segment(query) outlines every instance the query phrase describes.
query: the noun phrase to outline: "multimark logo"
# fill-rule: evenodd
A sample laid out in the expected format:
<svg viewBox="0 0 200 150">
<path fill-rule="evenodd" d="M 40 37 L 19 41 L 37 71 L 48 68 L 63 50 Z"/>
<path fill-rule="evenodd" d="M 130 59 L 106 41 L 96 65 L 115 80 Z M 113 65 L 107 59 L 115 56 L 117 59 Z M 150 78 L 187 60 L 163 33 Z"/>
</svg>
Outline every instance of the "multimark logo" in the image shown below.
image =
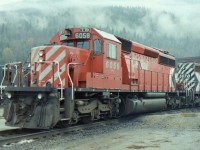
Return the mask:
<svg viewBox="0 0 200 150">
<path fill-rule="evenodd" d="M 191 89 L 195 90 L 198 84 L 198 80 L 195 73 L 194 67 L 195 67 L 193 63 L 180 63 L 175 70 L 172 79 L 173 77 L 173 83 L 178 84 L 180 84 L 184 86 L 185 90 L 191 90 Z"/>
</svg>

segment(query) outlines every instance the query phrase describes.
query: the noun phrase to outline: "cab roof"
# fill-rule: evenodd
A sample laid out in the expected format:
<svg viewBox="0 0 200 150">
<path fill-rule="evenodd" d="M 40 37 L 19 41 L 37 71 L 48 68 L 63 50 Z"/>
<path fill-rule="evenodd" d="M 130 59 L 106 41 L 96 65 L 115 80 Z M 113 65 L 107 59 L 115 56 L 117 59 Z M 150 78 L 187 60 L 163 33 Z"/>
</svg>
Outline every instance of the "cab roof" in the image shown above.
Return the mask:
<svg viewBox="0 0 200 150">
<path fill-rule="evenodd" d="M 107 39 L 120 43 L 121 43 L 114 35 L 103 31 L 99 30 L 95 28 L 93 28 L 94 30 L 104 38 Z"/>
</svg>

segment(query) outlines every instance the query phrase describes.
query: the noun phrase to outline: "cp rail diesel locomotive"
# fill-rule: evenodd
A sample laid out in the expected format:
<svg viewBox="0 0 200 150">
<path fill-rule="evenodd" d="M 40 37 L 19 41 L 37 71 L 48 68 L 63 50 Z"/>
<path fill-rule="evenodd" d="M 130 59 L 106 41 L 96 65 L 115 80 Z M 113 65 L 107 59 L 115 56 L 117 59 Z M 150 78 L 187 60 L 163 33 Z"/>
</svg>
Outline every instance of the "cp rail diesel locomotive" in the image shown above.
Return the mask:
<svg viewBox="0 0 200 150">
<path fill-rule="evenodd" d="M 88 122 L 104 118 L 110 118 L 139 113 L 143 113 L 168 109 L 172 109 L 200 105 L 200 86 L 199 82 L 200 78 L 200 65 L 195 63 L 183 63 L 179 64 L 175 68 L 175 58 L 167 52 L 156 48 L 152 48 L 102 31 L 95 28 L 69 28 L 55 34 L 48 45 L 32 48 L 30 54 L 30 64 L 29 71 L 24 71 L 21 63 L 9 63 L 4 65 L 4 75 L 0 86 L 6 85 L 4 92 L 4 117 L 8 126 L 13 126 L 25 128 L 44 129 L 52 128 L 60 122 L 67 124 L 75 124 L 80 121 L 84 122 Z M 1 95 L 3 90 L 1 88 Z"/>
</svg>

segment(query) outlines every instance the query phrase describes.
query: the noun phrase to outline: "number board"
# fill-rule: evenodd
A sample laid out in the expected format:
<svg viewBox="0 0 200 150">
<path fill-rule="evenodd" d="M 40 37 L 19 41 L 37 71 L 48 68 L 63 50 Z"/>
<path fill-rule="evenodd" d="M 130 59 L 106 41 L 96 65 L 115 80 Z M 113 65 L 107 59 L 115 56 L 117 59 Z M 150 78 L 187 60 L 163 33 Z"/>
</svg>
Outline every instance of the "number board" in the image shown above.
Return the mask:
<svg viewBox="0 0 200 150">
<path fill-rule="evenodd" d="M 76 39 L 90 39 L 91 38 L 91 34 L 88 32 L 77 32 L 77 34 L 76 32 L 74 36 L 75 38 Z"/>
</svg>

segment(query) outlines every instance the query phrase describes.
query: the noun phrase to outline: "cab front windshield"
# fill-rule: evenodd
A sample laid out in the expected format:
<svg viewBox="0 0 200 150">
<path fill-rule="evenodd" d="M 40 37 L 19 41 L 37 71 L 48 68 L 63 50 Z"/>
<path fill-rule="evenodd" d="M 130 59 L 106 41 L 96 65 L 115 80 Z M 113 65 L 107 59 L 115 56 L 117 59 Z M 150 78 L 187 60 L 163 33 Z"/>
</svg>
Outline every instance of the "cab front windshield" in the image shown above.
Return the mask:
<svg viewBox="0 0 200 150">
<path fill-rule="evenodd" d="M 89 51 L 90 43 L 89 45 L 89 40 L 80 40 L 76 41 L 67 41 L 62 44 L 65 45 L 75 47 L 84 49 L 88 49 Z"/>
</svg>

